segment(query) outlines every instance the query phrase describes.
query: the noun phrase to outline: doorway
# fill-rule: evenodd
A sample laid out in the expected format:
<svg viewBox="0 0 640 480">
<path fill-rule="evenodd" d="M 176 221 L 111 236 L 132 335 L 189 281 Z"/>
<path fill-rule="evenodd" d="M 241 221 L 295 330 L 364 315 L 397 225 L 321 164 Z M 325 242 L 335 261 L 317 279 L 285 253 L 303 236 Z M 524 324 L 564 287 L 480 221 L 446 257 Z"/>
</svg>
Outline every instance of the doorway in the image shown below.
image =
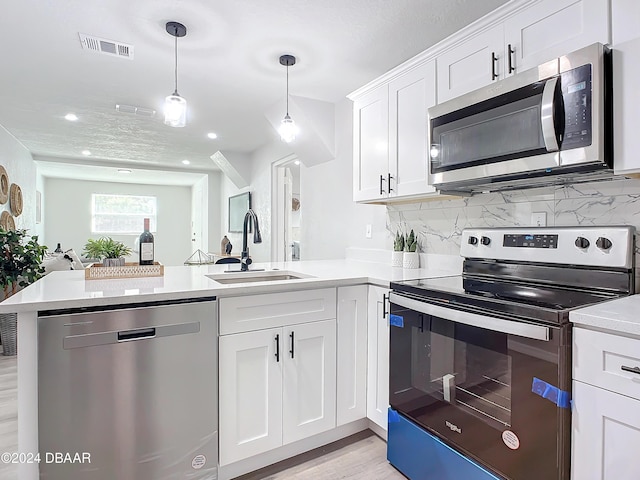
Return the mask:
<svg viewBox="0 0 640 480">
<path fill-rule="evenodd" d="M 272 258 L 276 261 L 299 261 L 301 257 L 300 232 L 302 223 L 300 178 L 301 174 L 301 165 L 296 155 L 290 155 L 274 163 L 272 172 L 274 181 L 273 189 L 274 235 L 272 246 Z"/>
</svg>

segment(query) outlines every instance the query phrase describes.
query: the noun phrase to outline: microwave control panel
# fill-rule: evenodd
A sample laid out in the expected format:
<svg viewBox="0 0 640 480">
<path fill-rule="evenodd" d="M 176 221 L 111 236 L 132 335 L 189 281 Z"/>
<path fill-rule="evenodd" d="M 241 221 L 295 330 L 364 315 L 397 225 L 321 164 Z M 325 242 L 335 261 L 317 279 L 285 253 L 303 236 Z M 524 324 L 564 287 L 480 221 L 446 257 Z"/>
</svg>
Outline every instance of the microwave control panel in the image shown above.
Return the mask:
<svg viewBox="0 0 640 480">
<path fill-rule="evenodd" d="M 592 67 L 590 63 L 560 74 L 561 86 L 565 112 L 565 128 L 561 150 L 584 147 L 591 145 L 592 141 Z"/>
</svg>

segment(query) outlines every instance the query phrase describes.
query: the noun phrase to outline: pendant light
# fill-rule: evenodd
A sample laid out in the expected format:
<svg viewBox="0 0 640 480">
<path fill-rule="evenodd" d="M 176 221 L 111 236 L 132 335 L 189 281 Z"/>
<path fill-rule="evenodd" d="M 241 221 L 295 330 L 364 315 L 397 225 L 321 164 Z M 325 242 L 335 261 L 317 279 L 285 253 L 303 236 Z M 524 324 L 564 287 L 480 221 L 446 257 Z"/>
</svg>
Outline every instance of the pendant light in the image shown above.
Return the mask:
<svg viewBox="0 0 640 480">
<path fill-rule="evenodd" d="M 174 127 L 184 127 L 186 123 L 186 115 L 187 103 L 185 99 L 178 94 L 177 83 L 178 85 L 178 64 L 177 41 L 178 37 L 182 37 L 186 36 L 186 27 L 180 23 L 174 21 L 166 22 L 166 32 L 175 37 L 175 89 L 173 94 L 166 97 L 164 106 L 165 124 Z"/>
<path fill-rule="evenodd" d="M 279 60 L 280 64 L 286 66 L 286 114 L 278 130 L 282 140 L 287 143 L 292 142 L 299 131 L 299 129 L 289 114 L 288 109 L 288 103 L 289 97 L 288 88 L 289 84 L 288 77 L 288 67 L 295 65 L 296 59 L 293 55 L 282 55 Z"/>
</svg>

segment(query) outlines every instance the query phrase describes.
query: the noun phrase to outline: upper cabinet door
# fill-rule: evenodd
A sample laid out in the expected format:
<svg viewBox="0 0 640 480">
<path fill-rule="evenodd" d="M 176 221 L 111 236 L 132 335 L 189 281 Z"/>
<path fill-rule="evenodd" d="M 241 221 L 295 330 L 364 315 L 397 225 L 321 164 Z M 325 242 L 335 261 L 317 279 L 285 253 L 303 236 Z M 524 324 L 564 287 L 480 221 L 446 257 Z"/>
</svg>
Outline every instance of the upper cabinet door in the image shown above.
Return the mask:
<svg viewBox="0 0 640 480">
<path fill-rule="evenodd" d="M 388 86 L 384 85 L 355 100 L 354 105 L 353 125 L 354 129 L 354 201 L 367 201 L 385 198 L 388 196 L 388 141 L 389 119 Z"/>
<path fill-rule="evenodd" d="M 389 84 L 389 170 L 392 178 L 388 186 L 391 190 L 389 196 L 404 196 L 434 193 L 436 189 L 428 185 L 428 153 L 429 149 L 428 134 L 429 126 L 427 109 L 436 103 L 436 90 L 435 83 L 436 71 L 435 60 L 431 60 L 396 79 Z"/>
<path fill-rule="evenodd" d="M 506 75 L 516 73 L 539 65 L 560 56 L 597 42 L 605 44 L 610 43 L 609 19 L 609 2 L 602 0 L 544 0 L 507 19 L 504 24 L 505 38 L 505 55 L 511 46 L 511 65 L 508 57 L 504 65 Z"/>
<path fill-rule="evenodd" d="M 500 24 L 485 31 L 471 37 L 455 47 L 445 52 L 437 58 L 437 101 L 441 103 L 489 84 L 494 81 L 503 77 L 502 73 L 504 61 L 504 26 Z"/>
</svg>

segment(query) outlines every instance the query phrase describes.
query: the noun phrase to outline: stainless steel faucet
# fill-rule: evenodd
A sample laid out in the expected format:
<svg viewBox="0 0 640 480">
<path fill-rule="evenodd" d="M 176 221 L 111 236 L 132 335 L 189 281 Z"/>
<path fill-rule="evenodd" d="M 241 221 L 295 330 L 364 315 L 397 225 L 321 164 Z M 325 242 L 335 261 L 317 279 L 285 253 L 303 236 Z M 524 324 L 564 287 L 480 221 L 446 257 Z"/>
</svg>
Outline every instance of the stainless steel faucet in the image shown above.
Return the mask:
<svg viewBox="0 0 640 480">
<path fill-rule="evenodd" d="M 249 256 L 248 239 L 247 237 L 253 226 L 253 231 L 254 235 L 253 242 L 255 244 L 262 243 L 261 232 L 260 234 L 258 218 L 253 209 L 249 209 L 245 215 L 243 226 L 243 244 L 241 258 L 241 271 L 248 271 L 248 267 L 251 263 Z"/>
</svg>

